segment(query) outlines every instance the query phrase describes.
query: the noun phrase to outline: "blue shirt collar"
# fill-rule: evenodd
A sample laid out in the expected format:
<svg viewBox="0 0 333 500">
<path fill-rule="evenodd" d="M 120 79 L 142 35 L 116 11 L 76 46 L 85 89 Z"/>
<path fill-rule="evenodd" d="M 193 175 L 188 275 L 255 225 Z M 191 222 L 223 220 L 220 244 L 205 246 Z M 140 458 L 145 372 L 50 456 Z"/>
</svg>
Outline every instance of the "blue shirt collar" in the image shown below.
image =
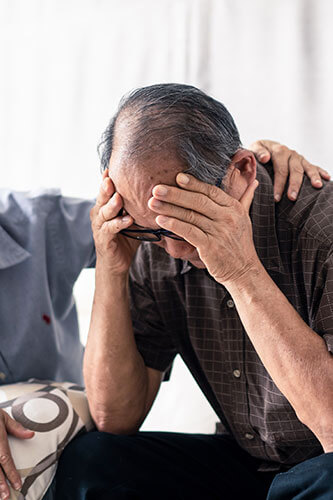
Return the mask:
<svg viewBox="0 0 333 500">
<path fill-rule="evenodd" d="M 21 246 L 0 226 L 0 269 L 4 269 L 18 264 L 22 262 L 32 255 Z"/>
</svg>

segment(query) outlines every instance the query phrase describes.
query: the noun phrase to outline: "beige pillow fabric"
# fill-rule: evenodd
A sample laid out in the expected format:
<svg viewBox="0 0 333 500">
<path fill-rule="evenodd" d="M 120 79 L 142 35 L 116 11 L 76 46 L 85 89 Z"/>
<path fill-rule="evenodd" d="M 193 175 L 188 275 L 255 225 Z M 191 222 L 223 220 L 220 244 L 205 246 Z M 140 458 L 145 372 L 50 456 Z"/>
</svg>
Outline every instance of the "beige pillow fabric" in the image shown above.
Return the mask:
<svg viewBox="0 0 333 500">
<path fill-rule="evenodd" d="M 9 435 L 9 444 L 13 459 L 22 480 L 22 487 L 20 493 L 11 488 L 11 500 L 37 500 L 42 499 L 53 479 L 56 471 L 57 461 L 64 448 L 79 431 L 90 431 L 93 427 L 93 422 L 89 413 L 86 395 L 83 388 L 67 382 L 61 383 L 31 379 L 27 382 L 0 386 L 0 407 L 29 430 L 35 431 L 34 437 L 27 440 L 21 440 Z"/>
</svg>

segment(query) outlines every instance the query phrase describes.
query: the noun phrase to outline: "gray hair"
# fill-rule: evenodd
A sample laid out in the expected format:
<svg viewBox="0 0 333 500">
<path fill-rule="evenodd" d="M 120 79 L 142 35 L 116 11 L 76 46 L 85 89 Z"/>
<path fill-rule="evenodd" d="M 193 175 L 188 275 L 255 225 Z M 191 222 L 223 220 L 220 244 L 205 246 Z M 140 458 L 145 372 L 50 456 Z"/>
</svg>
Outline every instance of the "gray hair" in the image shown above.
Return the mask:
<svg viewBox="0 0 333 500">
<path fill-rule="evenodd" d="M 117 111 L 104 133 L 98 148 L 102 170 L 108 167 L 112 151 L 117 121 L 125 118 L 128 131 L 124 148 L 129 158 L 150 157 L 158 152 L 165 151 L 173 153 L 184 165 L 184 171 L 207 183 L 220 185 L 227 171 L 233 156 L 242 146 L 237 128 L 232 117 L 224 105 L 193 86 L 172 83 L 170 84 L 158 84 L 137 89 L 124 96 L 121 100 Z"/>
</svg>

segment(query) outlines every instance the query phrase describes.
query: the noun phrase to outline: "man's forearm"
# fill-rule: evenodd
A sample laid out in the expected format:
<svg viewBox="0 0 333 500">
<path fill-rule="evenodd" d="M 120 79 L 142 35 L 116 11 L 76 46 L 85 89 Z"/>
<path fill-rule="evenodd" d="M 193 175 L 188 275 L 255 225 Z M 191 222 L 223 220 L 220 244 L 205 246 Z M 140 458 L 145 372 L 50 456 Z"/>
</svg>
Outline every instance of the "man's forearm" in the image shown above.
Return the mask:
<svg viewBox="0 0 333 500">
<path fill-rule="evenodd" d="M 333 379 L 333 359 L 327 348 L 323 339 L 306 325 L 293 307 L 272 280 L 262 266 L 258 264 L 257 268 L 237 282 L 224 283 L 235 303 L 243 325 L 261 360 L 274 381 L 293 407 L 299 419 L 312 430 L 320 441 L 325 451 L 333 451 Z"/>
<path fill-rule="evenodd" d="M 96 287 L 92 315 L 84 361 L 84 375 L 91 412 L 97 426 L 101 430 L 117 433 L 125 433 L 135 431 L 141 423 L 146 413 L 146 398 L 148 387 L 148 379 L 147 370 L 135 344 L 129 307 L 128 290 L 128 276 L 112 276 L 97 262 L 96 271 Z"/>
</svg>

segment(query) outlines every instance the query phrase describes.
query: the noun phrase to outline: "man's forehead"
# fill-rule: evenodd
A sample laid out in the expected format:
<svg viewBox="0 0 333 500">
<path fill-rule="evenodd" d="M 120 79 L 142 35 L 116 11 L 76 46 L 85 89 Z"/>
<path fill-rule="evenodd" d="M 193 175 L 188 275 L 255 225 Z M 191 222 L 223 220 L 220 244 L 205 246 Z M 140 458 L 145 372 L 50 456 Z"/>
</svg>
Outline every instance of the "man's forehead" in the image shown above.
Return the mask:
<svg viewBox="0 0 333 500">
<path fill-rule="evenodd" d="M 150 158 L 132 160 L 125 158 L 118 152 L 113 152 L 110 160 L 109 169 L 109 175 L 114 184 L 116 190 L 121 196 L 123 200 L 125 209 L 134 219 L 139 225 L 144 225 L 157 228 L 158 227 L 155 221 L 156 214 L 149 209 L 147 204 L 149 199 L 152 195 L 152 189 L 159 184 L 176 185 L 176 174 L 184 170 L 184 166 L 176 159 L 170 155 L 155 155 Z"/>
</svg>

